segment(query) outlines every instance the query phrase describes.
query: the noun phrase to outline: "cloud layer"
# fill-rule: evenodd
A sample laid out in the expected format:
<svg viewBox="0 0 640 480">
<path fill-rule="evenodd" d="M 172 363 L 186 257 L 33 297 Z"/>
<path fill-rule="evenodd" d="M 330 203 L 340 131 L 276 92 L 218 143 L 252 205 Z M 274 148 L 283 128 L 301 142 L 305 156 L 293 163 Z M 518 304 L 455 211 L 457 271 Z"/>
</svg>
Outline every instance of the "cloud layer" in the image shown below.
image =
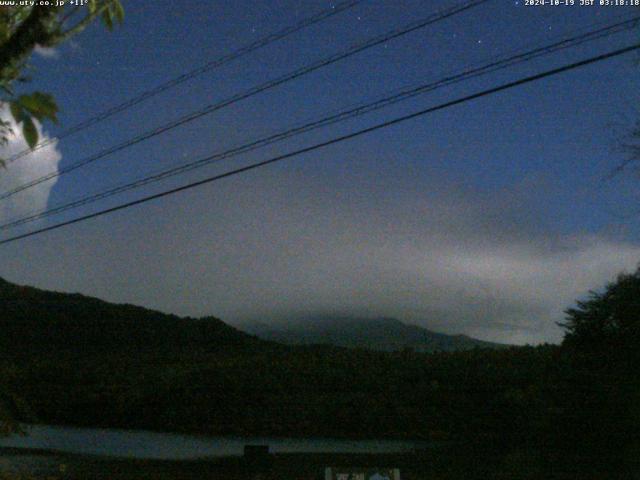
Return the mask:
<svg viewBox="0 0 640 480">
<path fill-rule="evenodd" d="M 224 277 L 220 276 L 216 283 L 243 295 L 244 301 L 219 299 L 230 318 L 271 315 L 274 319 L 288 314 L 315 312 L 366 315 L 389 315 L 451 333 L 465 333 L 487 339 L 517 343 L 561 340 L 561 332 L 554 322 L 563 320 L 563 311 L 591 288 L 598 288 L 622 270 L 634 268 L 640 257 L 640 247 L 604 234 L 564 234 L 555 232 L 531 192 L 536 181 L 528 180 L 506 190 L 488 194 L 471 190 L 459 183 L 425 183 L 404 179 L 393 186 L 360 181 L 361 189 L 354 192 L 350 183 L 328 187 L 308 179 L 280 179 L 286 190 L 274 183 L 268 198 L 255 198 L 254 208 L 235 209 L 238 218 L 249 215 L 255 223 L 231 242 L 224 242 L 225 254 L 218 257 L 226 265 Z M 229 233 L 237 229 L 232 225 L 223 226 Z M 287 198 L 299 199 L 296 206 L 291 205 Z M 246 247 L 229 247 L 228 243 Z"/>
<path fill-rule="evenodd" d="M 270 321 L 300 315 L 336 313 L 340 315 L 391 316 L 447 333 L 463 333 L 489 340 L 517 343 L 558 342 L 563 334 L 556 324 L 576 299 L 614 279 L 620 271 L 634 269 L 640 257 L 640 246 L 607 232 L 565 233 L 544 200 L 564 186 L 544 178 L 527 178 L 505 189 L 479 190 L 463 180 L 408 173 L 380 180 L 373 170 L 353 168 L 338 175 L 317 170 L 266 169 L 111 216 L 104 217 L 14 245 L 2 272 L 8 279 L 52 289 L 81 292 L 115 301 L 139 304 L 187 316 L 215 315 L 233 324 L 251 320 Z M 31 168 L 55 167 L 60 156 L 53 150 L 42 160 L 31 159 Z M 41 191 L 29 203 L 46 202 L 46 192 Z"/>
</svg>

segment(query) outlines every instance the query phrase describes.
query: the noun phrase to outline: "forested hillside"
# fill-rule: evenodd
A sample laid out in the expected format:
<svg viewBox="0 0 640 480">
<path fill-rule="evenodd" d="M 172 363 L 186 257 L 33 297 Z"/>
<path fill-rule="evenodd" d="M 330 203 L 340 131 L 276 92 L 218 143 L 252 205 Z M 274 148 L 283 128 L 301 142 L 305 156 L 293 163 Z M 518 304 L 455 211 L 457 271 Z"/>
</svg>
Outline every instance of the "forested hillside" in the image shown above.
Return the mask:
<svg viewBox="0 0 640 480">
<path fill-rule="evenodd" d="M 383 352 L 327 346 L 286 346 L 254 339 L 214 319 L 181 319 L 137 307 L 113 305 L 86 297 L 39 291 L 3 282 L 0 292 L 1 377 L 9 395 L 2 397 L 5 410 L 15 411 L 25 420 L 59 424 L 118 427 L 223 434 L 421 439 L 476 444 L 503 454 L 510 452 L 532 471 L 541 472 L 550 465 L 600 472 L 614 465 L 629 471 L 637 467 L 638 436 L 637 409 L 640 387 L 637 381 L 638 300 L 640 293 L 640 274 L 623 277 L 604 294 L 598 295 L 568 311 L 567 338 L 563 346 L 516 347 L 427 354 L 413 351 Z"/>
<path fill-rule="evenodd" d="M 0 278 L 0 346 L 3 350 L 23 352 L 40 352 L 54 349 L 79 353 L 92 354 L 99 350 L 121 351 L 128 350 L 168 349 L 173 350 L 214 349 L 227 345 L 256 344 L 257 340 L 212 317 L 198 319 L 182 318 L 131 305 L 118 305 L 78 294 L 57 293 L 24 286 L 17 286 Z"/>
</svg>

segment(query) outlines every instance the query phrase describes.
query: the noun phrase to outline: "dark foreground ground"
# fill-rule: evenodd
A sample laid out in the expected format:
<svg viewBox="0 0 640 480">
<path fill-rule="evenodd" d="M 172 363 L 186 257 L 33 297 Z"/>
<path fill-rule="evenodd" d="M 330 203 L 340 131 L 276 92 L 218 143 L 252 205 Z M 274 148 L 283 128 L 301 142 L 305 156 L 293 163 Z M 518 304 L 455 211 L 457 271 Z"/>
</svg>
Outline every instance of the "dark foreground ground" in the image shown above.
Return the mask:
<svg viewBox="0 0 640 480">
<path fill-rule="evenodd" d="M 410 454 L 284 454 L 270 455 L 266 464 L 259 465 L 251 464 L 241 457 L 179 461 L 122 459 L 43 452 L 6 449 L 0 452 L 0 480 L 71 480 L 88 479 L 121 480 L 156 479 L 188 480 L 205 479 L 243 480 L 248 479 L 310 480 L 323 479 L 325 467 L 381 467 L 400 468 L 402 480 L 425 479 L 487 478 L 490 468 L 483 468 L 470 457 L 462 464 L 444 460 L 446 455 L 435 455 L 430 452 Z M 477 475 L 471 475 L 473 470 L 477 470 Z"/>
<path fill-rule="evenodd" d="M 270 455 L 267 465 L 250 465 L 241 457 L 180 461 L 121 459 L 10 449 L 0 449 L 0 480 L 78 480 L 82 479 L 127 480 L 158 479 L 184 480 L 207 479 L 242 480 L 324 480 L 324 467 L 361 467 L 400 468 L 402 480 L 545 479 L 640 479 L 640 473 L 603 471 L 597 468 L 597 460 L 585 459 L 593 464 L 594 468 L 561 470 L 540 466 L 533 454 L 521 451 L 512 452 L 506 455 L 475 449 L 446 448 L 407 454 L 368 455 L 364 454 L 286 454 Z"/>
</svg>

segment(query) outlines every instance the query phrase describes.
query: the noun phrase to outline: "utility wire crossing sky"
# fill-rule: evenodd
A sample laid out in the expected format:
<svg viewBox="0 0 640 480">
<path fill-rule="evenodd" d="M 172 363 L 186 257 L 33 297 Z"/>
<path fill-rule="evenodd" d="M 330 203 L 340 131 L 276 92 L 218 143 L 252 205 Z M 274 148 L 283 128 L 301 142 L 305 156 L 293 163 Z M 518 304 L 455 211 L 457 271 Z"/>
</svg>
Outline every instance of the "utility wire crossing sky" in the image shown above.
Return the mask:
<svg viewBox="0 0 640 480">
<path fill-rule="evenodd" d="M 56 135 L 56 139 L 59 140 L 78 133 L 111 117 L 127 110 L 145 101 L 195 78 L 260 49 L 300 31 L 305 28 L 320 22 L 360 4 L 363 0 L 350 0 L 332 6 L 293 25 L 246 45 L 231 53 L 216 59 L 143 92 L 127 100 L 64 130 Z M 10 163 L 26 156 L 52 143 L 52 139 L 40 142 L 32 148 L 24 149 L 7 159 L 6 163 Z"/>
<path fill-rule="evenodd" d="M 127 4 L 125 25 L 110 33 L 93 26 L 75 41 L 53 51 L 37 51 L 34 80 L 23 88 L 54 93 L 61 108 L 61 128 L 45 125 L 38 148 L 30 152 L 21 136 L 11 137 L 5 156 L 13 160 L 0 178 L 0 230 L 5 231 L 0 277 L 53 290 L 73 291 L 189 316 L 214 315 L 232 323 L 245 320 L 276 321 L 301 315 L 327 314 L 394 317 L 447 333 L 464 333 L 483 339 L 518 343 L 559 340 L 563 310 L 588 291 L 634 267 L 640 257 L 640 227 L 628 210 L 637 204 L 638 183 L 625 172 L 604 182 L 604 178 L 627 158 L 621 148 L 636 121 L 640 87 L 637 64 L 637 10 L 633 8 L 529 8 L 520 3 L 496 1 L 439 2 L 362 0 L 335 4 L 323 0 L 264 2 L 215 2 L 196 0 L 188 4 L 164 1 Z M 137 214 L 105 215 L 156 199 Z M 308 162 L 283 162 L 303 154 Z M 407 121 L 429 113 L 429 122 Z M 216 189 L 193 187 L 216 182 Z M 384 128 L 404 121 L 403 128 Z"/>
<path fill-rule="evenodd" d="M 502 91 L 588 65 L 629 53 L 636 50 L 640 49 L 640 43 L 631 46 L 531 76 L 527 77 L 439 105 L 408 115 L 390 120 L 365 129 L 296 151 L 211 177 L 170 190 L 98 212 L 31 232 L 6 239 L 0 241 L 0 245 L 12 242 L 93 218 L 111 213 L 203 185 L 251 170 L 262 167 L 344 141 L 426 115 L 430 113 Z"/>
<path fill-rule="evenodd" d="M 561 49 L 573 47 L 636 27 L 640 17 L 630 19 L 541 47 L 504 58 L 482 66 L 446 77 L 441 80 L 405 89 L 396 94 L 325 117 L 256 141 L 167 170 L 162 171 L 127 184 L 76 200 L 64 205 L 34 213 L 28 216 L 0 225 L 0 230 L 5 230 L 88 204 L 176 175 L 280 141 L 301 133 L 335 123 L 382 108 L 399 101 L 403 101 L 424 93 L 481 75 L 489 73 L 556 52 Z"/>
<path fill-rule="evenodd" d="M 37 178 L 6 192 L 0 194 L 0 201 L 40 184 L 76 170 L 91 163 L 188 123 L 226 107 L 306 75 L 369 49 L 418 30 L 482 4 L 491 0 L 473 0 L 431 15 L 425 18 L 362 43 L 354 46 L 343 52 L 331 56 L 254 87 L 244 92 L 239 93 L 186 115 L 169 123 L 155 128 L 117 145 L 90 156 L 66 167 Z"/>
</svg>

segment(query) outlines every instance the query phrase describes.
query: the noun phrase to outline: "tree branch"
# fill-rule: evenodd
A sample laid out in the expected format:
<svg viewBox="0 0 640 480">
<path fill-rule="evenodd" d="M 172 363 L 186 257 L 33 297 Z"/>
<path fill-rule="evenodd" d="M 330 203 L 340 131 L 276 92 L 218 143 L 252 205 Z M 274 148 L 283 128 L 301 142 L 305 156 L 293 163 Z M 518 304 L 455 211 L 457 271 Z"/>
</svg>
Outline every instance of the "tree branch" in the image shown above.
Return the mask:
<svg viewBox="0 0 640 480">
<path fill-rule="evenodd" d="M 58 12 L 57 8 L 51 7 L 34 7 L 29 15 L 25 20 L 10 37 L 7 42 L 0 46 L 0 78 L 5 79 L 7 74 L 14 70 L 16 66 L 23 62 L 32 52 L 37 44 L 46 45 L 50 37 L 56 32 L 52 30 Z"/>
<path fill-rule="evenodd" d="M 59 32 L 52 40 L 53 44 L 48 46 L 54 46 L 71 37 L 82 32 L 86 27 L 108 7 L 108 3 L 104 3 L 101 7 L 97 8 L 94 12 L 88 14 L 80 21 L 75 25 L 67 30 L 63 32 Z"/>
</svg>

